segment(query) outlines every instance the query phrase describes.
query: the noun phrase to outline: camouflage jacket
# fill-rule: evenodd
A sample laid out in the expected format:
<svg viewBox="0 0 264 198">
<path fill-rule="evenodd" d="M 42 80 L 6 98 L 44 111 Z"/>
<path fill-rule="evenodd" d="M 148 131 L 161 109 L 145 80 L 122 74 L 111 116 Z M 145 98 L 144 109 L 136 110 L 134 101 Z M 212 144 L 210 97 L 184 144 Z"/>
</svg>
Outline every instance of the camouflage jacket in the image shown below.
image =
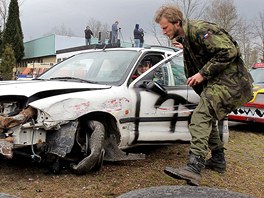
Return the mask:
<svg viewBox="0 0 264 198">
<path fill-rule="evenodd" d="M 183 22 L 183 27 L 185 35 L 182 41 L 184 48 L 184 57 L 185 73 L 187 78 L 199 72 L 206 80 L 200 85 L 193 87 L 196 92 L 203 97 L 208 98 L 213 108 L 218 119 L 222 119 L 229 113 L 243 104 L 249 101 L 253 97 L 252 88 L 252 78 L 241 57 L 239 47 L 236 41 L 224 30 L 220 28 L 215 24 L 203 21 L 190 20 L 190 21 Z"/>
</svg>

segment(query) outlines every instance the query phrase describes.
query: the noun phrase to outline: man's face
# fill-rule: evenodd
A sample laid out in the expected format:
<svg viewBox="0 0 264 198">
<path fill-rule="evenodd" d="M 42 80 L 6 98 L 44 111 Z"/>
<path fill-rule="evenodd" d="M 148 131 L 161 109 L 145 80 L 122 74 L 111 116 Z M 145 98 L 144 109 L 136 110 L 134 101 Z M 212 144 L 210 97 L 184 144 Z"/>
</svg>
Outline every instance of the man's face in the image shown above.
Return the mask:
<svg viewBox="0 0 264 198">
<path fill-rule="evenodd" d="M 172 39 L 180 35 L 180 30 L 183 28 L 180 26 L 180 22 L 174 23 L 169 22 L 166 18 L 162 17 L 159 23 L 164 35 L 167 35 L 169 39 Z"/>
</svg>

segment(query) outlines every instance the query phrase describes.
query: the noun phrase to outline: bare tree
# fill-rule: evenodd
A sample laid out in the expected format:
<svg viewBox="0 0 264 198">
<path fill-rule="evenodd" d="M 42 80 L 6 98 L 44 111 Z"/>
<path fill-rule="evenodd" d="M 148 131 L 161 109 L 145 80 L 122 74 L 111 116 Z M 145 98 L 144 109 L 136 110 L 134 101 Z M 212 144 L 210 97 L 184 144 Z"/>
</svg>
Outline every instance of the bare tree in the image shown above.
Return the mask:
<svg viewBox="0 0 264 198">
<path fill-rule="evenodd" d="M 11 0 L 0 0 L 0 18 L 1 16 L 0 21 L 1 25 L 3 28 L 4 30 L 5 28 L 5 26 L 8 14 L 8 8 L 10 1 Z"/>
<path fill-rule="evenodd" d="M 48 32 L 44 34 L 44 36 L 52 34 L 54 34 L 66 36 L 76 36 L 73 31 L 69 28 L 67 30 L 67 27 L 63 24 L 59 27 L 54 27 Z"/>
<path fill-rule="evenodd" d="M 10 0 L 0 0 L 0 27 L 1 25 L 4 30 L 5 28 L 5 27 L 8 15 L 8 11 L 10 2 Z M 23 0 L 19 0 L 21 1 L 18 1 L 19 7 L 22 5 L 24 1 Z"/>
<path fill-rule="evenodd" d="M 156 40 L 159 45 L 165 45 L 166 47 L 168 40 L 168 38 L 163 35 L 162 34 L 160 29 L 159 27 L 157 31 L 157 26 L 155 22 L 153 22 L 151 26 L 150 31 L 154 36 Z M 165 40 L 166 42 L 163 41 Z"/>
<path fill-rule="evenodd" d="M 253 55 L 253 51 L 254 45 L 252 41 L 253 35 L 252 28 L 253 27 L 249 25 L 246 20 L 241 20 L 241 23 L 235 28 L 237 28 L 237 32 L 239 32 L 236 39 L 238 41 L 240 48 L 242 54 L 244 59 L 245 64 L 249 66 L 253 64 L 256 60 Z"/>
<path fill-rule="evenodd" d="M 241 20 L 238 15 L 236 7 L 234 3 L 234 0 L 220 0 L 222 1 L 216 0 L 212 0 L 206 8 L 206 11 L 204 15 L 204 19 L 218 24 L 219 26 L 223 28 L 228 32 L 234 37 L 236 38 L 239 33 L 238 29 L 237 28 L 241 22 Z"/>
<path fill-rule="evenodd" d="M 257 39 L 256 43 L 255 41 L 256 49 L 258 52 L 260 56 L 261 62 L 264 62 L 264 12 L 260 12 L 258 18 L 253 22 L 254 26 L 254 31 L 255 29 L 254 34 L 255 38 L 257 38 Z"/>
<path fill-rule="evenodd" d="M 94 34 L 94 36 L 99 37 L 99 32 L 106 33 L 108 32 L 110 28 L 108 24 L 104 24 L 101 22 L 93 18 L 90 18 L 87 23 L 88 26 L 90 26 L 90 28 Z"/>
<path fill-rule="evenodd" d="M 202 17 L 204 13 L 207 3 L 207 1 L 205 0 L 170 0 L 173 2 L 181 8 L 186 18 L 198 19 Z"/>
</svg>

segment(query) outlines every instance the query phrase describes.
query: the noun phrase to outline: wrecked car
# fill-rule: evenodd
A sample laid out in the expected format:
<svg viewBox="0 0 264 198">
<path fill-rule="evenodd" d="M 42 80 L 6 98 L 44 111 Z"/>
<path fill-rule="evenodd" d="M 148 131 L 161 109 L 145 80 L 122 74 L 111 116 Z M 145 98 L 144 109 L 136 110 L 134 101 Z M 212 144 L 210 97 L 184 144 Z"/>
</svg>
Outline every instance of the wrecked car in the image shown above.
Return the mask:
<svg viewBox="0 0 264 198">
<path fill-rule="evenodd" d="M 100 171 L 104 161 L 115 161 L 144 159 L 144 154 L 127 152 L 128 148 L 143 145 L 169 144 L 180 141 L 188 141 L 192 138 L 187 127 L 192 113 L 199 100 L 199 96 L 187 85 L 184 73 L 182 51 L 153 48 L 114 48 L 110 49 L 94 50 L 80 54 L 75 55 L 54 66 L 37 78 L 30 81 L 0 81 L 0 154 L 10 159 L 15 155 L 22 155 L 40 163 L 48 163 L 50 170 L 54 173 L 60 173 L 61 165 L 67 163 L 72 171 L 77 174 L 82 174 L 92 171 Z M 136 78 L 133 77 L 137 69 L 143 60 L 151 61 L 154 66 Z M 229 135 L 227 121 L 219 122 L 219 128 L 225 142 L 227 141 Z"/>
<path fill-rule="evenodd" d="M 264 123 L 264 63 L 255 63 L 250 70 L 250 72 L 254 81 L 253 83 L 254 89 L 253 87 L 253 92 L 254 96 L 252 100 L 248 102 L 232 112 L 228 115 L 228 119 L 232 121 L 245 122 L 249 122 L 249 123 L 253 122 L 258 123 Z"/>
</svg>

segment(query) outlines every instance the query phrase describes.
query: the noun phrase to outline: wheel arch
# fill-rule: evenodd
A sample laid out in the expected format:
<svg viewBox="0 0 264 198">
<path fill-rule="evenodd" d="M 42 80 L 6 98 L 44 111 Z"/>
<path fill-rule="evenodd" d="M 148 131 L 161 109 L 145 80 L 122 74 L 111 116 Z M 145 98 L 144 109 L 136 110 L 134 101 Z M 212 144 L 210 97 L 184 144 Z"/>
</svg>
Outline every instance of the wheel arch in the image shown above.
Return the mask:
<svg viewBox="0 0 264 198">
<path fill-rule="evenodd" d="M 82 116 L 80 119 L 81 123 L 83 120 L 84 122 L 88 120 L 95 120 L 100 122 L 104 125 L 105 131 L 105 137 L 106 139 L 110 137 L 112 135 L 114 135 L 117 142 L 116 141 L 117 146 L 119 144 L 121 139 L 121 135 L 119 129 L 117 125 L 117 121 L 115 117 L 111 114 L 110 113 L 97 111 L 98 112 L 93 112 Z"/>
</svg>

